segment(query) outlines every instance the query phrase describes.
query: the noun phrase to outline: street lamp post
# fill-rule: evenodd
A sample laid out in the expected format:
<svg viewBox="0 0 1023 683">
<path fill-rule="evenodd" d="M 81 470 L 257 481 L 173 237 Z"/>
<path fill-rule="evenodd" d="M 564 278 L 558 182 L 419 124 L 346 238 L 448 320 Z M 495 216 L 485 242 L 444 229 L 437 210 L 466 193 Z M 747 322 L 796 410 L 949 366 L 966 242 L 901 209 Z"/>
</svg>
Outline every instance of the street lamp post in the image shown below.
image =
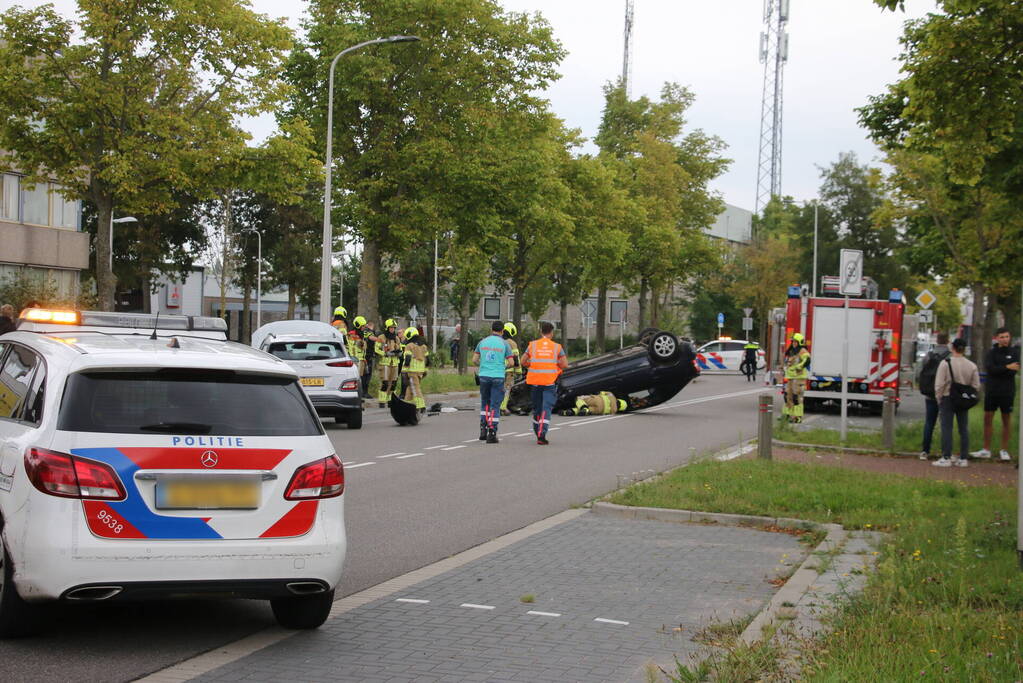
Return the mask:
<svg viewBox="0 0 1023 683">
<path fill-rule="evenodd" d="M 262 269 L 261 246 L 261 232 L 255 228 L 249 228 L 244 231 L 254 233 L 257 237 L 257 324 L 257 329 L 261 328 L 261 275 Z"/>
<path fill-rule="evenodd" d="M 390 37 L 374 39 L 360 43 L 345 49 L 335 55 L 330 64 L 329 71 L 327 131 L 326 142 L 325 186 L 324 195 L 323 232 L 320 297 L 320 321 L 329 323 L 331 315 L 330 298 L 332 247 L 332 230 L 330 221 L 332 164 L 333 82 L 335 66 L 341 56 L 370 45 L 385 43 L 414 42 L 421 39 L 416 36 L 407 36 L 398 35 Z"/>
<path fill-rule="evenodd" d="M 433 311 L 431 331 L 431 348 L 436 354 L 437 342 L 438 303 L 439 270 L 452 268 L 449 266 L 440 266 L 438 258 L 438 239 L 434 239 L 434 259 L 433 306 Z"/>
</svg>

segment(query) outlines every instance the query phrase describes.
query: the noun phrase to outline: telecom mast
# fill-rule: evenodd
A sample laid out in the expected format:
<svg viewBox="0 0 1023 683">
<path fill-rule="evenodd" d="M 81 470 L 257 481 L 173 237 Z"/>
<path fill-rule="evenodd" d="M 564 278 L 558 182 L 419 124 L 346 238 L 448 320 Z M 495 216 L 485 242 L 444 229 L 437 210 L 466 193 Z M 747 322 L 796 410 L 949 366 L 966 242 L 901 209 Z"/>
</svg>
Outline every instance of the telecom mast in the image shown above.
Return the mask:
<svg viewBox="0 0 1023 683">
<path fill-rule="evenodd" d="M 765 29 L 760 36 L 759 60 L 764 66 L 764 80 L 763 85 L 755 213 L 759 213 L 773 196 L 781 196 L 782 157 L 783 71 L 788 58 L 788 35 L 785 29 L 789 18 L 789 0 L 764 0 L 764 19 Z"/>
<path fill-rule="evenodd" d="M 627 99 L 631 93 L 632 69 L 631 47 L 634 16 L 634 0 L 626 0 L 625 7 L 624 46 L 622 73 L 623 85 Z"/>
</svg>

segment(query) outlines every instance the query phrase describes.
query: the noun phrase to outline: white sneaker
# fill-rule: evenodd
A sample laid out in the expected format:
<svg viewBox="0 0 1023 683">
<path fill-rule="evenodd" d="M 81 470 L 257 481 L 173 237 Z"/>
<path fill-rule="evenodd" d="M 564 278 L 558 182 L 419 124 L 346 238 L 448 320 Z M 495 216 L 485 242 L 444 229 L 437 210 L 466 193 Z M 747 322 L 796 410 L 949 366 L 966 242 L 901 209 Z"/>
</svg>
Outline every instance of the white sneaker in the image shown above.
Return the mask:
<svg viewBox="0 0 1023 683">
<path fill-rule="evenodd" d="M 922 451 L 918 456 L 920 460 L 924 460 L 925 461 L 929 459 L 929 454 L 926 452 Z"/>
<path fill-rule="evenodd" d="M 1001 450 L 999 454 L 999 460 L 1005 462 L 1011 461 L 1011 457 L 1009 453 L 1005 450 Z"/>
<path fill-rule="evenodd" d="M 942 457 L 932 462 L 932 466 L 941 467 L 952 467 L 952 461 L 947 458 Z"/>
<path fill-rule="evenodd" d="M 959 457 L 961 458 L 956 458 L 952 460 L 952 466 L 964 467 L 962 468 L 968 467 L 968 460 L 965 458 Z"/>
<path fill-rule="evenodd" d="M 970 453 L 970 457 L 981 459 L 986 459 L 991 458 L 991 451 L 985 448 Z"/>
</svg>

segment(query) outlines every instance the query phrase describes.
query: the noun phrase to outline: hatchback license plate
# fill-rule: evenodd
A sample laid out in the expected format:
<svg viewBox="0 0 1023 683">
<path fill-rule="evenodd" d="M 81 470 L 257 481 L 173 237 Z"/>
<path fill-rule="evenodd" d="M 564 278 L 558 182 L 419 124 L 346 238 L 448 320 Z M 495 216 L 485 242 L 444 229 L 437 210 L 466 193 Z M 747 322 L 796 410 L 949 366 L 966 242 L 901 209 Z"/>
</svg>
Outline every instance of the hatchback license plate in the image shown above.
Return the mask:
<svg viewBox="0 0 1023 683">
<path fill-rule="evenodd" d="M 300 383 L 304 386 L 324 386 L 325 382 L 324 378 L 320 377 L 305 377 L 300 379 Z"/>
<path fill-rule="evenodd" d="M 156 509 L 254 509 L 258 507 L 260 490 L 259 481 L 251 478 L 227 479 L 219 478 L 215 480 L 181 479 L 173 479 L 158 481 L 156 487 Z"/>
</svg>

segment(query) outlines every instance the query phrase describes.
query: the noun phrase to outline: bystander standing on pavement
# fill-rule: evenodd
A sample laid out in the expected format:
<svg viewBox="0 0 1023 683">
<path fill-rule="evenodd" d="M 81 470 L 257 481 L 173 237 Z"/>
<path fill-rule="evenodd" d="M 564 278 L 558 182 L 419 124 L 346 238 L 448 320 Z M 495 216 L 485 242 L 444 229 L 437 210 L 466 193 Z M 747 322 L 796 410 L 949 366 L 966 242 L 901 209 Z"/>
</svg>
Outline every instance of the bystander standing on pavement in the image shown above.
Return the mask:
<svg viewBox="0 0 1023 683">
<path fill-rule="evenodd" d="M 14 313 L 13 306 L 9 304 L 0 305 L 0 335 L 7 333 L 16 329 L 16 324 L 14 318 Z"/>
<path fill-rule="evenodd" d="M 460 346 L 461 332 L 461 324 L 456 324 L 454 328 L 454 332 L 449 345 L 450 356 L 452 363 L 452 367 L 458 368 L 458 355 Z"/>
<path fill-rule="evenodd" d="M 951 358 L 946 358 L 939 366 L 935 381 L 935 396 L 938 402 L 941 422 L 942 440 L 942 457 L 932 463 L 934 466 L 945 467 L 953 466 L 966 467 L 969 450 L 969 437 L 968 414 L 971 404 L 964 403 L 961 397 L 968 388 L 972 388 L 975 396 L 980 389 L 980 381 L 977 366 L 963 355 L 966 345 L 964 339 L 958 338 L 951 343 Z M 958 424 L 960 443 L 958 457 L 951 458 L 952 442 L 953 420 Z"/>
<path fill-rule="evenodd" d="M 513 355 L 512 349 L 502 335 L 505 326 L 499 321 L 493 321 L 491 334 L 480 341 L 475 350 L 472 361 L 474 365 L 479 365 L 480 401 L 480 440 L 484 440 L 488 443 L 498 443 L 497 435 L 500 417 L 500 407 L 503 399 L 506 368 L 512 363 Z"/>
<path fill-rule="evenodd" d="M 927 354 L 917 379 L 917 385 L 920 392 L 925 398 L 925 416 L 922 445 L 922 449 L 919 456 L 921 460 L 929 459 L 934 429 L 938 421 L 939 407 L 935 394 L 935 383 L 939 365 L 951 354 L 948 345 L 949 338 L 947 333 L 942 332 L 937 335 L 935 348 Z"/>
<path fill-rule="evenodd" d="M 984 417 L 983 448 L 971 454 L 975 458 L 990 458 L 993 427 L 995 411 L 1000 411 L 1002 416 L 1001 450 L 998 457 L 1002 461 L 1011 461 L 1011 456 L 1008 451 L 1011 432 L 1011 414 L 1015 398 L 1015 380 L 1020 367 L 1020 347 L 1011 347 L 1011 335 L 1008 329 L 1003 327 L 996 331 L 994 347 L 988 351 L 985 361 L 986 379 L 984 393 Z"/>
<path fill-rule="evenodd" d="M 568 367 L 567 357 L 561 345 L 553 341 L 554 325 L 547 321 L 540 323 L 541 338 L 530 342 L 525 353 L 521 359 L 522 366 L 527 369 L 526 384 L 531 386 L 533 411 L 533 426 L 538 445 L 548 445 L 547 437 L 551 416 L 556 399 L 556 382 L 562 371 Z"/>
</svg>

